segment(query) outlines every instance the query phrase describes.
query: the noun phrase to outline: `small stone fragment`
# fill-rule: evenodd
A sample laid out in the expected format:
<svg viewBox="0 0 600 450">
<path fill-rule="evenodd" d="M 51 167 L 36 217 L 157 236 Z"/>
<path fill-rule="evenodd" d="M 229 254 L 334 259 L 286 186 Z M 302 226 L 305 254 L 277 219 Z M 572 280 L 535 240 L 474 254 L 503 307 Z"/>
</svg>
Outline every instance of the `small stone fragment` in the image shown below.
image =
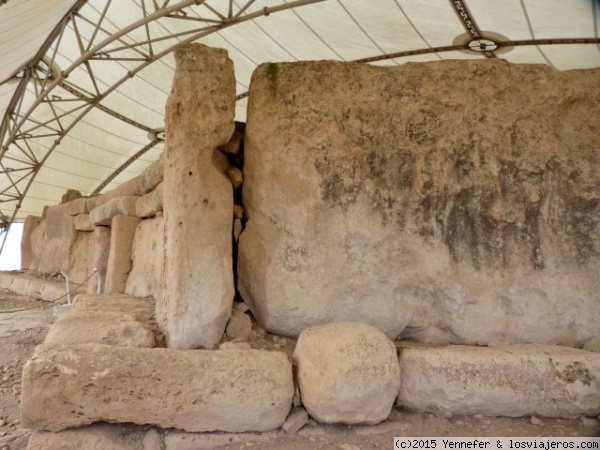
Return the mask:
<svg viewBox="0 0 600 450">
<path fill-rule="evenodd" d="M 298 408 L 292 411 L 282 426 L 282 429 L 288 434 L 295 434 L 304 426 L 308 423 L 309 419 L 308 414 L 304 408 Z"/>
<path fill-rule="evenodd" d="M 234 217 L 238 219 L 242 219 L 244 214 L 244 210 L 243 206 L 239 205 L 234 205 Z"/>
<path fill-rule="evenodd" d="M 246 340 L 249 338 L 252 331 L 252 322 L 250 318 L 247 314 L 241 312 L 233 308 L 231 316 L 226 328 L 226 335 L 229 339 L 238 340 Z"/>
<path fill-rule="evenodd" d="M 235 167 L 231 167 L 227 170 L 227 174 L 231 181 L 233 185 L 234 189 L 236 189 L 240 187 L 243 183 L 243 174 L 241 170 Z"/>
<path fill-rule="evenodd" d="M 156 429 L 150 429 L 145 435 L 143 439 L 142 444 L 143 450 L 162 450 L 162 438 Z"/>
<path fill-rule="evenodd" d="M 598 425 L 598 420 L 597 420 L 594 418 L 582 416 L 580 419 L 580 422 L 582 426 L 587 427 L 593 427 Z"/>
<path fill-rule="evenodd" d="M 530 423 L 533 425 L 539 426 L 543 426 L 544 424 L 542 420 L 534 416 L 533 415 L 530 419 Z"/>
</svg>

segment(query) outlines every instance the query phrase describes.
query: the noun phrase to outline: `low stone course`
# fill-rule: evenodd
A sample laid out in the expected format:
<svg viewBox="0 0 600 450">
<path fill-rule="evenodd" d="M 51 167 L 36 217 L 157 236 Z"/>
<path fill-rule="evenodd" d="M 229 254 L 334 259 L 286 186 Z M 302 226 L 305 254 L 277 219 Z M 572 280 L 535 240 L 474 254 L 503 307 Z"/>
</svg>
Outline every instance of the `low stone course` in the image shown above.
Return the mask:
<svg viewBox="0 0 600 450">
<path fill-rule="evenodd" d="M 164 428 L 175 428 L 192 432 L 216 431 L 237 432 L 274 430 L 283 424 L 291 407 L 294 390 L 291 365 L 284 353 L 259 350 L 233 351 L 185 351 L 170 349 L 125 348 L 93 344 L 63 346 L 43 345 L 38 347 L 34 355 L 24 367 L 22 387 L 21 420 L 24 427 L 37 430 L 56 431 L 101 421 L 155 425 Z"/>
<path fill-rule="evenodd" d="M 511 417 L 532 416 L 556 418 L 570 418 L 582 416 L 595 416 L 600 414 L 600 354 L 567 347 L 530 344 L 492 347 L 452 346 L 433 348 L 404 348 L 400 357 L 401 377 L 401 388 L 397 404 L 414 411 L 428 412 L 442 416 L 479 414 Z"/>
</svg>

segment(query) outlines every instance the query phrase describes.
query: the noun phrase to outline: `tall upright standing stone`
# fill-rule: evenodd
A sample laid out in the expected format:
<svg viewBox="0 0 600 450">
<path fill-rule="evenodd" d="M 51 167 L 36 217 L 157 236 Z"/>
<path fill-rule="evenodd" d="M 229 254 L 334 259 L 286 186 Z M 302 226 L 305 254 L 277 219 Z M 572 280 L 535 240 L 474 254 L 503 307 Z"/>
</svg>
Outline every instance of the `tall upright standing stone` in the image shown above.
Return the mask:
<svg viewBox="0 0 600 450">
<path fill-rule="evenodd" d="M 112 219 L 110 248 L 107 267 L 105 287 L 104 293 L 125 293 L 128 276 L 132 268 L 132 248 L 136 230 L 141 219 L 135 216 L 116 215 Z"/>
<path fill-rule="evenodd" d="M 157 317 L 166 336 L 168 347 L 186 349 L 202 347 L 212 348 L 219 342 L 229 317 L 234 293 L 232 264 L 231 219 L 233 212 L 233 197 L 232 186 L 226 175 L 213 164 L 213 154 L 219 145 L 225 145 L 234 131 L 235 97 L 235 82 L 232 62 L 224 50 L 209 48 L 199 44 L 189 44 L 175 49 L 176 70 L 171 94 L 166 109 L 166 142 L 164 168 L 164 205 L 165 245 L 164 296 L 157 301 Z"/>
</svg>

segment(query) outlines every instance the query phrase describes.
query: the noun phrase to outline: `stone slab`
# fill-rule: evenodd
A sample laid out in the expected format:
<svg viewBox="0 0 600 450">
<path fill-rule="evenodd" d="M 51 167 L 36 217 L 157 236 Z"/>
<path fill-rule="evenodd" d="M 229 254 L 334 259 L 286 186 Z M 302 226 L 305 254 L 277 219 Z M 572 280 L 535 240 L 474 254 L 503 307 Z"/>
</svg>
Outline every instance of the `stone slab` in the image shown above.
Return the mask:
<svg viewBox="0 0 600 450">
<path fill-rule="evenodd" d="M 600 354 L 572 348 L 556 346 L 526 344 L 492 347 L 450 346 L 434 348 L 404 348 L 400 355 L 401 387 L 397 404 L 413 411 L 422 411 L 444 416 L 455 415 L 482 415 L 515 417 L 530 416 L 556 418 L 576 418 L 580 416 L 595 416 L 600 414 Z"/>
<path fill-rule="evenodd" d="M 139 198 L 136 205 L 136 215 L 141 218 L 147 218 L 154 217 L 163 210 L 163 192 L 162 183 L 160 183 L 154 190 L 140 197 Z"/>
<path fill-rule="evenodd" d="M 139 197 L 137 196 L 126 196 L 124 197 L 119 197 L 113 198 L 92 209 L 89 214 L 91 223 L 96 226 L 110 226 L 113 218 L 114 217 L 119 215 L 124 216 L 136 216 L 136 204 Z"/>
<path fill-rule="evenodd" d="M 124 294 L 110 294 L 96 295 L 80 294 L 74 297 L 73 306 L 74 311 L 83 312 L 113 312 L 120 313 L 132 316 L 137 320 L 146 323 L 151 323 L 153 319 L 155 307 L 155 302 L 151 299 L 143 298 L 139 298 Z"/>
<path fill-rule="evenodd" d="M 30 436 L 27 450 L 146 450 L 139 444 L 139 440 L 135 433 L 128 429 L 124 429 L 117 425 L 95 425 L 73 430 L 67 430 L 59 432 L 35 432 Z"/>
<path fill-rule="evenodd" d="M 76 230 L 81 231 L 91 232 L 96 228 L 92 224 L 90 220 L 89 214 L 79 214 L 77 215 L 76 215 L 74 220 L 75 228 Z"/>
<path fill-rule="evenodd" d="M 191 432 L 216 431 L 237 432 L 274 430 L 283 424 L 290 409 L 294 390 L 291 365 L 284 353 L 257 350 L 235 351 L 191 351 L 113 347 L 93 344 L 66 346 L 39 346 L 24 367 L 21 403 L 21 422 L 24 427 L 37 430 L 54 431 L 90 424 L 97 421 L 149 424 L 165 428 L 176 428 Z"/>
<path fill-rule="evenodd" d="M 29 215 L 25 220 L 23 227 L 21 242 L 21 269 L 25 270 L 29 269 L 34 259 L 35 254 L 39 253 L 39 249 L 32 248 L 32 239 L 31 239 L 33 231 L 39 226 L 42 221 L 42 217 L 33 216 Z"/>
<path fill-rule="evenodd" d="M 260 65 L 252 76 L 245 140 L 243 201 L 248 219 L 239 243 L 239 289 L 261 326 L 272 332 L 295 336 L 307 326 L 330 321 L 359 320 L 378 326 L 389 336 L 444 343 L 558 343 L 575 346 L 600 333 L 600 276 L 599 151 L 600 69 L 559 72 L 542 65 L 514 65 L 500 59 L 475 61 L 441 61 L 388 68 L 324 61 Z"/>
<path fill-rule="evenodd" d="M 235 433 L 237 434 L 227 433 L 194 434 L 186 433 L 170 433 L 165 436 L 165 450 L 210 450 L 227 448 L 232 445 L 245 443 L 251 448 L 265 444 L 281 436 L 280 432 L 275 431 L 257 434 L 245 433 Z"/>
<path fill-rule="evenodd" d="M 125 292 L 128 277 L 132 267 L 132 247 L 136 231 L 140 221 L 138 217 L 119 215 L 112 217 L 110 248 L 108 258 L 104 292 L 108 294 Z"/>
<path fill-rule="evenodd" d="M 42 247 L 39 257 L 39 262 L 36 268 L 41 274 L 50 274 L 62 271 L 68 274 L 70 269 L 70 256 L 71 250 L 77 238 L 77 231 L 75 230 L 73 217 L 67 213 L 67 204 L 62 204 L 49 207 L 46 209 L 44 221 L 44 235 L 42 241 Z"/>
<path fill-rule="evenodd" d="M 143 220 L 137 227 L 132 248 L 132 268 L 128 276 L 125 293 L 135 296 L 141 297 L 152 296 L 155 298 L 161 298 L 163 289 L 162 286 L 164 282 L 164 261 L 165 257 L 164 238 L 164 222 L 162 217 Z"/>
<path fill-rule="evenodd" d="M 110 251 L 111 233 L 111 228 L 100 226 L 93 229 L 90 247 L 89 273 L 95 272 L 97 274 L 88 281 L 86 292 L 89 294 L 99 294 L 103 292 L 107 274 L 108 260 Z"/>
<path fill-rule="evenodd" d="M 167 338 L 168 346 L 174 348 L 214 348 L 220 341 L 230 314 L 234 295 L 231 230 L 233 213 L 233 189 L 227 176 L 213 163 L 217 147 L 227 143 L 234 130 L 235 100 L 235 81 L 233 65 L 225 50 L 209 48 L 199 44 L 181 45 L 175 50 L 176 68 L 172 90 L 166 108 L 166 134 L 163 189 L 165 232 L 165 276 L 164 295 L 157 300 L 158 319 Z"/>
<path fill-rule="evenodd" d="M 135 347 L 152 348 L 156 345 L 154 335 L 149 325 L 136 320 L 133 316 L 118 312 L 110 311 L 94 312 L 75 310 L 62 314 L 50 328 L 44 342 L 46 344 L 68 345 L 75 344 L 100 344 L 124 347 Z"/>
</svg>

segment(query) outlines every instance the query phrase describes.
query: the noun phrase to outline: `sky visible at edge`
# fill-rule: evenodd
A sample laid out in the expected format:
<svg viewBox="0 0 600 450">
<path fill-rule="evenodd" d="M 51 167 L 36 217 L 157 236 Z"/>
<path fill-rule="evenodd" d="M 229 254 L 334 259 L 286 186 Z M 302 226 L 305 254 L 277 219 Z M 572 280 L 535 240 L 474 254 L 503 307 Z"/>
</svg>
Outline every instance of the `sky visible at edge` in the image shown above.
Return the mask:
<svg viewBox="0 0 600 450">
<path fill-rule="evenodd" d="M 20 249 L 23 227 L 23 223 L 14 223 L 11 227 L 3 250 L 0 256 L 0 270 L 20 270 L 21 248 Z"/>
</svg>

